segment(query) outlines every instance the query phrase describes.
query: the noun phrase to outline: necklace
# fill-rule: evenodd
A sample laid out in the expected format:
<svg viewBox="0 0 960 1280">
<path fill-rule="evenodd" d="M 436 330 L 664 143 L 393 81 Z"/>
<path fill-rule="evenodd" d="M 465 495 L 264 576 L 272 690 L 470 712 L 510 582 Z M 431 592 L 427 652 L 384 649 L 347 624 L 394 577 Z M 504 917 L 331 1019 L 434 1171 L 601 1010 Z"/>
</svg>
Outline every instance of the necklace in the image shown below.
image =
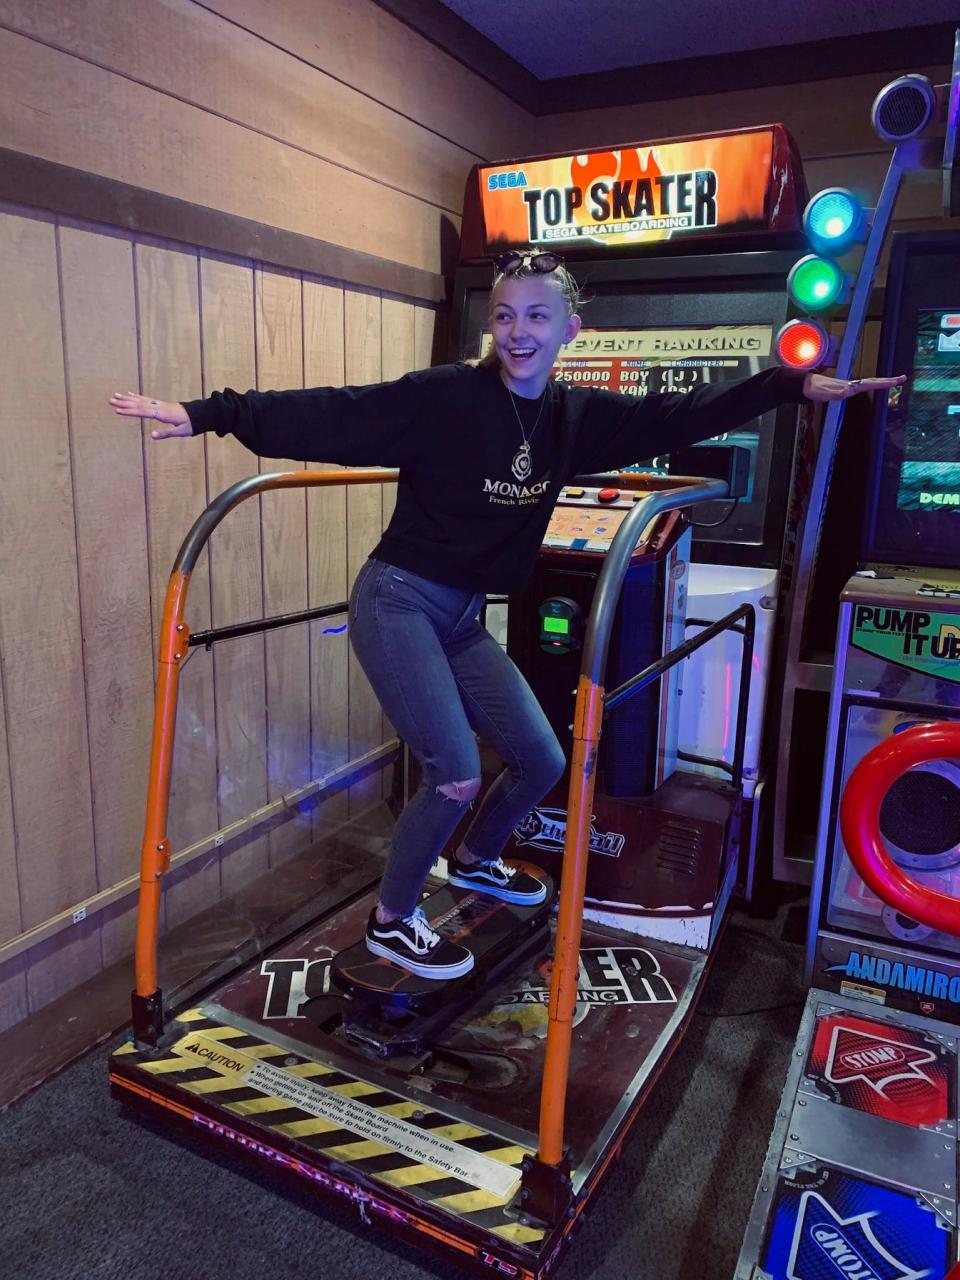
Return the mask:
<svg viewBox="0 0 960 1280">
<path fill-rule="evenodd" d="M 522 438 L 522 444 L 518 447 L 511 464 L 512 475 L 521 483 L 530 477 L 532 470 L 531 441 L 539 425 L 545 404 L 547 387 L 545 386 L 540 398 L 540 407 L 533 427 L 528 437 L 523 426 L 513 393 L 509 387 L 504 383 L 511 401 Z"/>
</svg>

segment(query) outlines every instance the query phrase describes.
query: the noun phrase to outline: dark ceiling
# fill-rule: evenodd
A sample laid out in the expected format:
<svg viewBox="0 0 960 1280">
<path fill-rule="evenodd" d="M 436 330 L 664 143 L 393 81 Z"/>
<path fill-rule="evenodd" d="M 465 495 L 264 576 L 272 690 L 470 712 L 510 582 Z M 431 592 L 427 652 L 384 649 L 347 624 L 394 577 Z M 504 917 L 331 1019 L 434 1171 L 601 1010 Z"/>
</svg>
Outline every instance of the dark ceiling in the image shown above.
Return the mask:
<svg viewBox="0 0 960 1280">
<path fill-rule="evenodd" d="M 537 115 L 847 75 L 950 66 L 960 8 L 957 0 L 853 0 L 843 6 L 827 0 L 765 0 L 765 4 L 731 4 L 729 0 L 673 0 L 672 4 L 653 5 L 636 0 L 376 0 L 383 7 L 467 65 Z"/>
<path fill-rule="evenodd" d="M 676 0 L 671 4 L 645 4 L 638 0 L 466 0 L 440 0 L 443 4 L 539 79 L 543 80 L 697 57 L 803 44 L 820 40 L 855 41 L 865 35 L 902 29 L 906 15 L 915 27 L 960 20 L 958 0 L 857 0 L 840 5 L 834 0 L 769 0 L 763 4 L 731 4 L 729 0 Z"/>
</svg>

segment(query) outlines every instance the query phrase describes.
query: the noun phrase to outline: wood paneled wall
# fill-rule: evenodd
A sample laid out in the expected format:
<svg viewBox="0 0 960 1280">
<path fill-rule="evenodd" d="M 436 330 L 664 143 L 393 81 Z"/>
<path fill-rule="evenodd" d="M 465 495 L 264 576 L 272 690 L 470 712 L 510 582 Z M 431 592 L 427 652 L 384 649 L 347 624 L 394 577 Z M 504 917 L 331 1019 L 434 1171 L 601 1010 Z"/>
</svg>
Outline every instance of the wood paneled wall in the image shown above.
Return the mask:
<svg viewBox="0 0 960 1280">
<path fill-rule="evenodd" d="M 371 382 L 431 363 L 435 316 L 432 305 L 208 250 L 0 204 L 0 277 L 5 282 L 0 334 L 0 968 L 0 1030 L 131 952 L 135 897 L 108 894 L 138 872 L 152 711 L 155 645 L 167 577 L 181 539 L 209 499 L 259 465 L 235 440 L 152 441 L 139 424 L 114 418 L 105 401 L 112 389 L 141 388 L 169 400 L 196 397 L 223 386 L 274 388 Z M 163 0 L 123 6 L 110 0 L 0 0 L 0 147 L 431 273 L 451 265 L 467 173 L 474 163 L 531 147 L 533 119 L 498 91 L 368 0 Z M 334 618 L 194 652 L 183 671 L 169 830 L 175 851 L 206 841 L 211 847 L 166 878 L 163 927 L 182 921 L 309 843 L 316 812 L 215 848 L 214 834 L 392 736 Z M 238 507 L 215 533 L 193 576 L 187 613 L 192 630 L 341 600 L 392 510 L 393 493 L 375 484 L 368 488 L 272 493 Z M 385 780 L 377 774 L 323 805 L 323 816 L 345 817 L 380 798 Z M 108 904 L 73 923 L 74 910 L 99 894 Z"/>
<path fill-rule="evenodd" d="M 178 546 L 196 515 L 217 492 L 257 469 L 257 459 L 232 439 L 153 440 L 139 422 L 116 418 L 104 404 L 111 389 L 143 386 L 162 398 L 185 399 L 224 385 L 287 387 L 369 381 L 429 362 L 435 312 L 424 305 L 295 275 L 5 208 L 0 210 L 0 268 L 9 293 L 0 372 L 7 391 L 0 401 L 0 870 L 7 890 L 0 897 L 1 945 L 137 874 L 152 712 L 153 661 L 165 586 Z M 333 618 L 194 651 L 183 671 L 169 829 L 175 851 L 193 844 L 379 744 L 391 733 Z M 193 576 L 186 613 L 192 630 L 346 599 L 351 578 L 380 535 L 389 498 L 373 485 L 349 491 L 280 491 L 243 503 L 216 531 Z M 129 896 L 0 966 L 4 1026 L 131 950 L 135 901 Z M 180 922 L 310 843 L 309 814 L 227 849 L 214 848 L 170 876 L 164 897 L 165 924 Z M 354 810 L 379 799 L 381 778 L 375 774 L 348 801 Z M 262 470 L 284 469 L 287 463 L 267 461 Z"/>
<path fill-rule="evenodd" d="M 477 160 L 524 150 L 532 140 L 532 117 L 453 59 L 367 0 L 153 0 L 148 4 L 119 5 L 112 0 L 0 0 L 0 113 L 5 147 L 424 269 L 438 270 L 447 227 L 458 227 L 466 173 Z"/>
</svg>

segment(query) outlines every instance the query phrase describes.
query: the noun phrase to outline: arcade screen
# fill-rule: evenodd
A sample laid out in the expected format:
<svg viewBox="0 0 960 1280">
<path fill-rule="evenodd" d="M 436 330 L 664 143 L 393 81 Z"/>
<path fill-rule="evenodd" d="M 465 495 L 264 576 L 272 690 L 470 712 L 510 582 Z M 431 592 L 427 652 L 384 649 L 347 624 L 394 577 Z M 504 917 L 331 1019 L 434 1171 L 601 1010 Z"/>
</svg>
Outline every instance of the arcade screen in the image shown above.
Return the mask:
<svg viewBox="0 0 960 1280">
<path fill-rule="evenodd" d="M 960 563 L 960 293 L 957 264 L 960 259 L 960 231 L 931 232 L 898 232 L 893 237 L 877 366 L 878 374 L 907 374 L 907 380 L 897 392 L 874 396 L 864 533 L 860 559 L 869 564 L 951 568 Z"/>
<path fill-rule="evenodd" d="M 954 507 L 960 512 L 960 310 L 923 310 L 918 314 L 913 371 L 906 393 L 907 406 L 902 428 L 904 434 L 897 500 L 898 509 L 907 511 Z"/>
<path fill-rule="evenodd" d="M 702 385 L 748 377 L 770 364 L 772 326 L 725 324 L 654 328 L 584 328 L 563 350 L 554 371 L 555 379 L 585 386 L 594 386 L 637 397 L 666 392 L 687 393 Z M 706 524 L 719 521 L 715 534 L 745 542 L 762 541 L 766 496 L 765 479 L 769 471 L 773 431 L 761 432 L 759 419 L 719 436 L 714 442 L 746 447 L 750 455 L 750 475 L 747 493 L 733 512 L 729 502 L 703 504 L 696 516 Z M 635 470 L 666 472 L 668 454 L 652 459 L 636 459 Z M 481 354 L 488 352 L 492 337 L 485 331 L 481 339 Z"/>
</svg>

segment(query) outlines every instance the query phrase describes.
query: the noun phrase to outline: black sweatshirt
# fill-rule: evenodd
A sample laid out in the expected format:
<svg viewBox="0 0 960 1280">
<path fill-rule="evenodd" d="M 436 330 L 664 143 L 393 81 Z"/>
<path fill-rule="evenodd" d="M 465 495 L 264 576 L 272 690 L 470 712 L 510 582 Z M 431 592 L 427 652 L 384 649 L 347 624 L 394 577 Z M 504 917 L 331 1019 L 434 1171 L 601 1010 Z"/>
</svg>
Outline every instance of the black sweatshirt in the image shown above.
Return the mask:
<svg viewBox="0 0 960 1280">
<path fill-rule="evenodd" d="M 548 382 L 543 402 L 510 395 L 497 370 L 460 363 L 408 374 L 395 382 L 356 387 L 238 393 L 230 389 L 184 405 L 195 433 L 232 434 L 259 456 L 400 469 L 395 512 L 373 556 L 444 584 L 473 591 L 504 592 L 520 587 L 532 571 L 553 508 L 563 485 L 577 475 L 615 470 L 732 429 L 784 403 L 802 403 L 802 375 L 771 367 L 747 379 L 703 385 L 689 392 L 631 396 L 564 383 Z M 532 447 L 532 466 L 528 478 L 519 483 L 510 469 L 525 434 Z"/>
</svg>

